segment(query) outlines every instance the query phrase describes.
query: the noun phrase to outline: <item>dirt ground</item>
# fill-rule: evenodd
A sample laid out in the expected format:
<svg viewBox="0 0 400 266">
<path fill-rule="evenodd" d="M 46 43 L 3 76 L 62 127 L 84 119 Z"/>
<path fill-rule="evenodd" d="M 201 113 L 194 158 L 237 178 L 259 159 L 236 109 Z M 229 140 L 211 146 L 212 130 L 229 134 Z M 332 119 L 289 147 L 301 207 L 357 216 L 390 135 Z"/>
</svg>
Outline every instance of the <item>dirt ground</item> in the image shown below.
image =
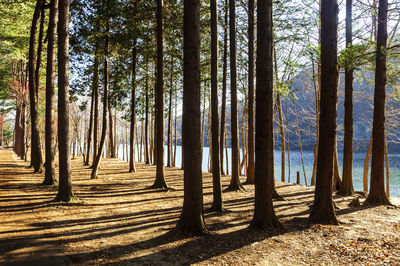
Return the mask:
<svg viewBox="0 0 400 266">
<path fill-rule="evenodd" d="M 81 157 L 73 160 L 73 188 L 76 198 L 73 204 L 52 203 L 57 189 L 41 186 L 43 175 L 32 174 L 32 169 L 26 168 L 29 164 L 18 159 L 12 151 L 2 149 L 0 155 L 0 265 L 129 265 L 133 264 L 148 265 L 204 264 L 231 265 L 249 264 L 257 265 L 330 264 L 400 264 L 400 209 L 391 206 L 353 208 L 347 206 L 354 197 L 334 197 L 338 208 L 337 214 L 341 224 L 337 226 L 310 225 L 307 220 L 313 199 L 313 188 L 277 182 L 277 191 L 286 201 L 274 201 L 275 210 L 285 229 L 271 232 L 254 231 L 247 228 L 252 218 L 254 189 L 252 185 L 245 185 L 245 192 L 227 192 L 223 194 L 225 205 L 229 211 L 223 214 L 205 213 L 206 225 L 214 234 L 200 237 L 185 236 L 173 230 L 179 218 L 183 199 L 183 171 L 176 168 L 165 168 L 166 182 L 176 190 L 166 192 L 147 189 L 154 182 L 156 167 L 137 162 L 137 173 L 128 173 L 128 163 L 114 159 L 106 159 L 102 161 L 98 180 L 90 180 L 90 169 L 83 166 Z M 205 209 L 210 207 L 212 199 L 212 182 L 210 174 L 204 172 L 204 199 Z M 223 177 L 223 188 L 229 184 L 229 177 Z M 392 198 L 392 202 L 399 207 L 399 198 Z"/>
</svg>

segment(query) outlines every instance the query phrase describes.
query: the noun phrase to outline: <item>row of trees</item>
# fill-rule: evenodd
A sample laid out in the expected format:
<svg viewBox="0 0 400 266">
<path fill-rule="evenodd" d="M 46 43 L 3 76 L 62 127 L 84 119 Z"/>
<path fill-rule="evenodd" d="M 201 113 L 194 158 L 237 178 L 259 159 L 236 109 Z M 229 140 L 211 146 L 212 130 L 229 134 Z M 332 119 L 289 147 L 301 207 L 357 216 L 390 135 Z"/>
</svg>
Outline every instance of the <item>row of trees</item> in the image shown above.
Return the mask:
<svg viewBox="0 0 400 266">
<path fill-rule="evenodd" d="M 164 95 L 166 75 L 170 82 L 168 110 L 168 164 L 171 165 L 172 143 L 172 100 L 178 96 L 173 87 L 183 86 L 182 125 L 183 162 L 185 191 L 182 215 L 180 224 L 185 231 L 196 233 L 207 232 L 202 213 L 203 209 L 201 167 L 206 95 L 201 95 L 211 86 L 210 100 L 211 145 L 214 198 L 212 208 L 216 211 L 224 211 L 221 181 L 225 135 L 226 104 L 229 44 L 231 142 L 232 150 L 232 176 L 228 190 L 244 189 L 239 179 L 240 171 L 238 104 L 238 66 L 248 60 L 247 87 L 247 150 L 242 159 L 247 161 L 247 182 L 255 185 L 255 208 L 253 226 L 266 229 L 280 226 L 273 209 L 272 198 L 278 196 L 274 187 L 274 113 L 278 114 L 279 130 L 284 152 L 285 142 L 281 100 L 293 74 L 289 69 L 301 59 L 289 60 L 293 51 L 283 52 L 280 45 L 288 43 L 294 45 L 295 37 L 284 38 L 290 29 L 285 28 L 281 31 L 273 28 L 273 1 L 257 1 L 256 101 L 255 126 L 254 130 L 254 17 L 255 3 L 251 0 L 244 4 L 248 16 L 246 61 L 236 50 L 244 51 L 237 41 L 237 26 L 244 28 L 236 14 L 236 0 L 224 1 L 225 17 L 220 31 L 218 3 L 214 0 L 205 9 L 205 4 L 195 0 L 185 0 L 183 11 L 179 0 L 166 3 L 160 0 L 143 3 L 135 1 L 75 1 L 72 10 L 72 23 L 71 54 L 73 60 L 71 97 L 69 93 L 69 0 L 50 1 L 36 0 L 30 31 L 28 61 L 17 60 L 15 64 L 18 92 L 16 111 L 15 143 L 26 143 L 25 128 L 26 88 L 29 88 L 29 106 L 31 130 L 31 164 L 36 172 L 42 172 L 43 163 L 39 127 L 40 72 L 46 24 L 47 57 L 46 71 L 45 174 L 44 184 L 53 186 L 56 182 L 54 168 L 55 140 L 58 144 L 60 168 L 58 200 L 69 201 L 73 198 L 70 164 L 71 129 L 70 124 L 69 101 L 82 94 L 90 84 L 90 116 L 86 141 L 85 164 L 90 165 L 90 154 L 93 158 L 91 178 L 96 178 L 108 134 L 109 138 L 107 150 L 111 157 L 115 157 L 116 142 L 114 137 L 112 108 L 121 108 L 124 98 L 130 98 L 129 167 L 129 172 L 135 172 L 135 139 L 138 115 L 144 120 L 145 162 L 150 164 L 148 146 L 149 112 L 153 108 L 154 162 L 157 166 L 154 188 L 168 189 L 164 174 Z M 338 58 L 338 3 L 333 0 L 322 0 L 320 8 L 320 53 L 311 68 L 319 68 L 311 78 L 315 86 L 317 133 L 318 140 L 315 151 L 315 200 L 310 217 L 311 221 L 319 223 L 337 223 L 332 200 L 336 151 L 336 114 L 339 77 Z M 387 26 L 388 2 L 380 0 L 378 10 L 374 118 L 372 150 L 371 188 L 367 203 L 389 204 L 385 194 L 383 164 L 385 141 L 385 105 Z M 352 41 L 352 0 L 346 0 L 346 52 L 350 54 L 345 65 L 345 161 L 341 194 L 348 195 L 354 192 L 351 173 L 353 128 L 352 115 L 354 52 Z M 58 111 L 57 138 L 54 133 L 53 110 L 54 105 L 55 43 L 57 39 L 58 49 Z M 218 111 L 219 87 L 219 33 L 223 33 L 222 102 L 220 124 Z M 285 12 L 286 1 L 280 1 L 274 11 L 281 17 L 299 11 L 290 9 Z M 17 144 L 14 149 L 21 157 L 26 151 L 26 145 Z M 211 22 L 211 28 L 201 25 L 201 19 Z M 143 85 L 142 97 L 137 94 L 138 84 Z M 98 133 L 100 115 L 102 123 L 100 139 Z M 163 67 L 170 63 L 170 68 L 167 76 Z M 299 27 L 308 21 L 295 21 Z M 155 10 L 156 21 L 149 19 Z M 46 9 L 51 10 L 46 23 Z M 154 91 L 150 92 L 150 83 L 154 83 Z M 154 93 L 154 106 L 149 105 Z M 183 30 L 179 27 L 183 14 Z M 175 99 L 175 115 L 179 105 Z M 278 58 L 287 63 L 280 66 Z M 203 97 L 203 115 L 200 109 Z M 243 136 L 240 144 L 245 145 Z M 277 96 L 274 102 L 274 88 Z M 104 92 L 100 98 L 100 88 Z"/>
</svg>

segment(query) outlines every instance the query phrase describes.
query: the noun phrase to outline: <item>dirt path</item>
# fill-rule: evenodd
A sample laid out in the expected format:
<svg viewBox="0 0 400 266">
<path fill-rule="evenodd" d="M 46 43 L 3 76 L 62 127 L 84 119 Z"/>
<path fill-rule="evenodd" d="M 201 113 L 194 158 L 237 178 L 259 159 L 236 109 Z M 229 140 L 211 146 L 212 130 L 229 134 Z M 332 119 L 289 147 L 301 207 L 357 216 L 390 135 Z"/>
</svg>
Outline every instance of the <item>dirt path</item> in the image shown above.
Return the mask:
<svg viewBox="0 0 400 266">
<path fill-rule="evenodd" d="M 137 163 L 137 173 L 127 173 L 128 164 L 119 160 L 107 159 L 103 160 L 98 181 L 90 180 L 90 169 L 83 167 L 81 158 L 73 160 L 73 181 L 76 200 L 74 204 L 61 204 L 52 202 L 57 189 L 40 186 L 44 175 L 34 175 L 26 163 L 16 158 L 10 150 L 0 150 L 0 265 L 35 265 L 140 264 L 215 264 L 219 265 L 256 264 L 297 264 L 390 263 L 394 264 L 400 262 L 400 210 L 383 206 L 374 208 L 352 208 L 347 205 L 353 197 L 335 198 L 340 226 L 329 226 L 309 225 L 307 219 L 313 198 L 313 189 L 290 184 L 277 182 L 277 191 L 287 200 L 274 202 L 277 214 L 286 229 L 268 233 L 254 231 L 247 229 L 252 217 L 254 191 L 252 185 L 245 185 L 246 191 L 223 193 L 224 201 L 229 212 L 223 214 L 205 213 L 207 227 L 215 233 L 204 237 L 192 237 L 182 236 L 173 231 L 181 211 L 183 190 L 183 172 L 176 168 L 166 168 L 166 181 L 176 190 L 167 192 L 147 189 L 154 181 L 155 167 Z M 205 208 L 209 208 L 212 200 L 212 184 L 211 175 L 204 173 Z M 223 177 L 223 187 L 229 185 L 229 177 Z M 400 204 L 399 199 L 393 199 L 393 203 Z"/>
</svg>

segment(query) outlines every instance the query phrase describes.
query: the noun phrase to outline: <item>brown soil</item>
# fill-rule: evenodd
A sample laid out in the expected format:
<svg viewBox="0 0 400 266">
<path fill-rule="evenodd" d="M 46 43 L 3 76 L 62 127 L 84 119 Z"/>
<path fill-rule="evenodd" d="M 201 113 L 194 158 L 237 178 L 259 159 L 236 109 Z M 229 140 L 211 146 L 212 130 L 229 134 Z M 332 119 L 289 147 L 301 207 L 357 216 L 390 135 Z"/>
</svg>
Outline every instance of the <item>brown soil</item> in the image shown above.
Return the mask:
<svg viewBox="0 0 400 266">
<path fill-rule="evenodd" d="M 214 264 L 221 265 L 256 264 L 260 265 L 273 264 L 287 265 L 294 264 L 358 264 L 381 263 L 396 264 L 400 262 L 400 209 L 386 206 L 353 208 L 347 206 L 354 197 L 334 197 L 341 226 L 310 225 L 307 220 L 313 199 L 313 188 L 277 182 L 277 190 L 286 201 L 274 201 L 276 213 L 284 226 L 283 230 L 268 232 L 254 231 L 247 228 L 252 218 L 254 189 L 252 185 L 245 185 L 246 191 L 224 193 L 225 206 L 230 211 L 223 214 L 205 213 L 206 224 L 213 234 L 201 237 L 184 236 L 174 230 L 181 211 L 183 190 L 183 172 L 176 168 L 165 168 L 166 181 L 175 191 L 147 190 L 154 181 L 156 167 L 137 163 L 137 173 L 128 173 L 128 164 L 119 160 L 106 159 L 102 161 L 98 180 L 90 180 L 90 170 L 82 165 L 82 158 L 72 160 L 75 203 L 63 204 L 53 202 L 57 189 L 41 186 L 43 175 L 32 174 L 32 169 L 27 168 L 28 164 L 20 160 L 9 150 L 0 150 L 0 264 L 38 265 L 137 264 Z M 212 184 L 210 174 L 204 173 L 204 196 L 205 209 L 210 207 L 212 199 Z M 223 177 L 223 188 L 229 185 L 229 177 Z M 399 199 L 392 198 L 392 202 L 399 205 Z"/>
</svg>

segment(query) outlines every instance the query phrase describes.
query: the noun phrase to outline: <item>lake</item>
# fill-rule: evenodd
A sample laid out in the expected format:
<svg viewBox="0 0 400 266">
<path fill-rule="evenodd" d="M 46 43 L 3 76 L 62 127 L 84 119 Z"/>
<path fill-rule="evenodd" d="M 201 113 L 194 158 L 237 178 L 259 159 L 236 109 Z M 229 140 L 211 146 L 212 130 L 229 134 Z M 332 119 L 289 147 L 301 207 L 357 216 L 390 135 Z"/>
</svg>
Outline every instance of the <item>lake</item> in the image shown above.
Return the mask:
<svg viewBox="0 0 400 266">
<path fill-rule="evenodd" d="M 390 171 L 389 175 L 390 183 L 390 196 L 400 196 L 400 153 L 395 153 L 393 154 L 389 154 L 389 167 Z M 355 190 L 362 190 L 362 182 L 364 158 L 366 153 L 355 152 L 353 155 L 353 184 Z M 301 184 L 304 184 L 304 178 L 301 160 L 300 151 L 294 150 L 290 152 L 290 183 L 296 183 L 296 172 L 299 171 Z M 307 184 L 310 185 L 313 166 L 313 151 L 303 151 L 303 155 L 307 180 Z M 281 150 L 275 150 L 275 177 L 279 182 L 281 178 Z M 208 171 L 209 147 L 203 147 L 203 155 L 202 168 L 204 172 Z M 176 163 L 177 168 L 181 166 L 181 146 L 177 146 Z M 231 173 L 231 149 L 228 147 L 228 159 L 229 173 Z M 340 173 L 342 173 L 342 152 L 339 151 L 339 157 Z M 287 161 L 287 152 L 286 155 L 286 182 L 288 182 L 288 175 L 289 169 Z M 120 144 L 118 156 L 122 160 L 122 145 Z M 167 149 L 165 145 L 165 163 L 167 156 Z M 138 151 L 136 151 L 136 160 L 138 160 Z M 224 161 L 224 168 L 227 163 Z M 224 159 L 227 157 L 224 154 Z"/>
</svg>

